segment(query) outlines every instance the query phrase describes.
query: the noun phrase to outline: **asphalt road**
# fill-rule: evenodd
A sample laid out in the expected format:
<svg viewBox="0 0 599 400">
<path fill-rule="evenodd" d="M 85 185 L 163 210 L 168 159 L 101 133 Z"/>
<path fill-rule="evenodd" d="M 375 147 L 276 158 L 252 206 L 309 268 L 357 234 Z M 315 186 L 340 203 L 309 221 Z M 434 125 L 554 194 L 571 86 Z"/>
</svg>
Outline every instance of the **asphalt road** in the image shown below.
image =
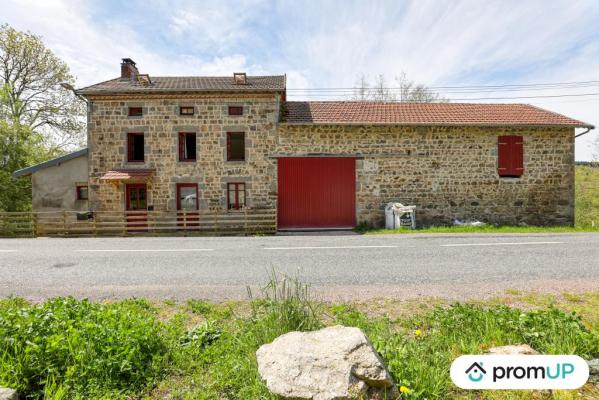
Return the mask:
<svg viewBox="0 0 599 400">
<path fill-rule="evenodd" d="M 139 296 L 158 298 L 206 298 L 216 300 L 245 298 L 247 285 L 256 288 L 265 282 L 271 269 L 290 274 L 300 273 L 303 280 L 310 283 L 319 297 L 327 299 L 442 297 L 456 299 L 483 298 L 500 294 L 509 288 L 550 292 L 599 290 L 599 234 L 419 235 L 374 235 L 368 236 L 334 233 L 265 237 L 80 238 L 66 239 L 0 239 L 0 296 L 15 295 L 37 300 L 59 295 L 96 298 L 117 298 Z"/>
</svg>

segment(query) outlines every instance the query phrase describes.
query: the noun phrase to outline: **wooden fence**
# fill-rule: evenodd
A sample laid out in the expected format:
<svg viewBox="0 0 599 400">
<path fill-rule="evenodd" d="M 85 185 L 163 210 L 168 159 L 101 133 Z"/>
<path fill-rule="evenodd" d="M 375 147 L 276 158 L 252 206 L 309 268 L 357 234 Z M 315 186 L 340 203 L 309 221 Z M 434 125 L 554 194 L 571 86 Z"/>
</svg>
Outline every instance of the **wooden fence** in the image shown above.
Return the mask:
<svg viewBox="0 0 599 400">
<path fill-rule="evenodd" d="M 228 212 L 224 211 L 200 212 L 175 211 L 169 212 L 158 211 L 98 212 L 77 212 L 73 211 L 41 212 L 0 212 L 0 237 L 77 236 L 118 236 L 141 235 L 192 235 L 271 234 L 276 233 L 276 211 L 263 209 L 246 209 L 238 212 Z"/>
</svg>

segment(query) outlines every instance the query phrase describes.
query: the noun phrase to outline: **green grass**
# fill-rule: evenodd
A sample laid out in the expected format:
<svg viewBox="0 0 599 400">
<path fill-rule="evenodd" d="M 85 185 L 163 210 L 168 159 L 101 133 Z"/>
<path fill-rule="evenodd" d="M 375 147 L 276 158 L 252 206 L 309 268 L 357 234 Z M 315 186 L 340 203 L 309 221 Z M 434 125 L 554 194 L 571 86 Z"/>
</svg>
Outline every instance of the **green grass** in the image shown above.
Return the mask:
<svg viewBox="0 0 599 400">
<path fill-rule="evenodd" d="M 461 233 L 552 233 L 575 232 L 580 232 L 599 231 L 599 229 L 592 229 L 589 227 L 570 227 L 558 226 L 554 227 L 522 226 L 500 226 L 489 225 L 485 226 L 474 227 L 468 226 L 445 226 L 431 227 L 412 230 L 408 229 L 386 230 L 388 229 L 357 229 L 358 232 L 368 234 L 416 234 Z"/>
<path fill-rule="evenodd" d="M 599 228 L 599 168 L 594 168 L 587 166 L 576 166 L 576 207 L 575 226 L 585 229 L 595 229 Z"/>
<path fill-rule="evenodd" d="M 31 304 L 19 299 L 0 300 L 0 386 L 16 387 L 29 398 L 70 399 L 274 399 L 258 376 L 255 353 L 258 347 L 289 331 L 296 330 L 308 331 L 335 324 L 359 327 L 364 330 L 388 367 L 397 384 L 410 388 L 404 399 L 572 399 L 598 398 L 599 391 L 589 386 L 581 390 L 546 393 L 528 391 L 466 392 L 453 386 L 449 378 L 449 365 L 458 355 L 484 352 L 491 346 L 526 343 L 542 353 L 555 354 L 577 354 L 585 358 L 599 357 L 599 293 L 576 294 L 566 293 L 560 296 L 537 295 L 519 291 L 507 291 L 505 296 L 488 301 L 450 304 L 440 301 L 388 301 L 383 304 L 361 303 L 328 304 L 312 301 L 308 287 L 297 279 L 274 275 L 257 298 L 244 302 L 218 304 L 197 300 L 184 303 L 129 300 L 110 303 L 95 303 L 71 299 L 54 299 L 42 304 Z"/>
<path fill-rule="evenodd" d="M 374 229 L 364 226 L 360 226 L 355 230 L 360 233 L 371 234 L 408 234 L 429 233 L 433 234 L 442 233 L 552 233 L 575 232 L 588 232 L 599 231 L 599 168 L 594 168 L 587 166 L 577 166 L 575 170 L 575 227 L 559 226 L 549 226 L 545 227 L 535 226 L 501 226 L 489 225 L 477 227 L 463 226 L 446 226 L 428 227 L 414 230 L 406 229 L 391 230 L 381 229 Z"/>
</svg>

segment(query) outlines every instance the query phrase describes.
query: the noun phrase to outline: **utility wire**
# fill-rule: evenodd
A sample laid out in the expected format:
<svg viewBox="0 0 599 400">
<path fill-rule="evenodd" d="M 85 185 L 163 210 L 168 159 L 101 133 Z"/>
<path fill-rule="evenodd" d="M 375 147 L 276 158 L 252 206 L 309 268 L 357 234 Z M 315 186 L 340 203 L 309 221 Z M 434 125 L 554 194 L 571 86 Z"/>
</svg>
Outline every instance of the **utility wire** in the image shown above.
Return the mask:
<svg viewBox="0 0 599 400">
<path fill-rule="evenodd" d="M 457 101 L 489 100 L 497 100 L 520 99 L 552 98 L 573 97 L 599 96 L 599 92 L 595 93 L 568 94 L 552 95 L 542 95 L 520 96 L 498 97 L 479 97 L 457 98 L 440 98 L 440 100 Z M 314 94 L 298 95 L 291 94 L 287 97 L 330 97 L 332 96 L 339 97 L 339 95 Z M 387 102 L 402 102 L 399 100 L 384 100 Z"/>
<path fill-rule="evenodd" d="M 470 90 L 474 91 L 499 90 L 544 90 L 551 89 L 574 88 L 599 86 L 599 80 L 594 80 L 590 81 L 563 82 L 551 83 L 517 84 L 489 85 L 441 86 L 426 86 L 425 88 L 429 90 L 440 91 Z M 287 91 L 345 91 L 368 90 L 401 90 L 401 87 L 391 87 L 367 87 L 363 88 L 357 87 L 341 87 L 319 88 L 288 88 Z"/>
</svg>

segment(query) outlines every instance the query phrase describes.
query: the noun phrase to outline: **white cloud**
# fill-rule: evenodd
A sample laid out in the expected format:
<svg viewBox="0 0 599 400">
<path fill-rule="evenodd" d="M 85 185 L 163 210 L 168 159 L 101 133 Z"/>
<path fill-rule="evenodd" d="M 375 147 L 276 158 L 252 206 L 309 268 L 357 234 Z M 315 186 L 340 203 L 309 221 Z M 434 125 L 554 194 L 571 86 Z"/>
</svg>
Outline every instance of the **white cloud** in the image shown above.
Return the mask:
<svg viewBox="0 0 599 400">
<path fill-rule="evenodd" d="M 598 79 L 596 66 L 599 62 L 599 28 L 595 27 L 599 14 L 597 1 L 531 0 L 526 2 L 491 0 L 438 1 L 434 0 L 357 2 L 343 1 L 272 2 L 258 1 L 209 1 L 201 2 L 153 0 L 137 5 L 145 20 L 157 23 L 135 23 L 136 14 L 127 20 L 119 8 L 101 20 L 94 11 L 101 3 L 60 0 L 4 0 L 2 18 L 18 29 L 32 31 L 43 36 L 46 44 L 68 63 L 82 86 L 118 76 L 120 57 L 132 57 L 142 71 L 154 75 L 228 75 L 235 71 L 254 73 L 287 73 L 288 87 L 352 87 L 359 74 L 364 73 L 372 77 L 383 72 L 390 81 L 403 70 L 410 78 L 429 85 L 454 85 L 580 81 Z M 598 98 L 521 100 L 599 125 Z M 586 135 L 577 148 L 576 159 L 588 159 L 591 155 L 589 144 L 597 135 Z"/>
</svg>

